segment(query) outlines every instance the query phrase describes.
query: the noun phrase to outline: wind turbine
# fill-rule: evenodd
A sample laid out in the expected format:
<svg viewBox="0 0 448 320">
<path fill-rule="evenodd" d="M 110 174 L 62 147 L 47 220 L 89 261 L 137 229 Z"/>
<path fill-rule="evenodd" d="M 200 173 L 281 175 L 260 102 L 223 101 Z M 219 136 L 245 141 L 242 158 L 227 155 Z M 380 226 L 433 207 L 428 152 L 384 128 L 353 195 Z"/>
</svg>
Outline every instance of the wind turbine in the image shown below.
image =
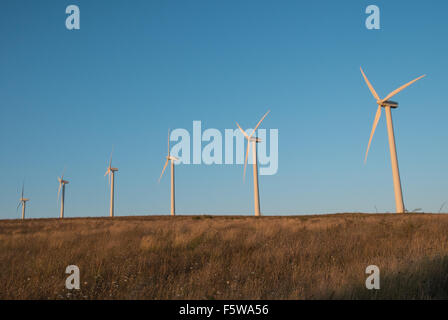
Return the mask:
<svg viewBox="0 0 448 320">
<path fill-rule="evenodd" d="M 425 74 L 409 82 L 388 94 L 384 99 L 380 99 L 374 88 L 361 68 L 360 68 L 362 75 L 372 94 L 376 100 L 378 107 L 375 117 L 365 157 L 365 162 L 366 162 L 372 139 L 378 123 L 381 116 L 382 108 L 385 109 L 389 142 L 394 188 L 397 213 L 405 213 L 402 191 L 399 170 L 397 156 L 394 133 L 391 111 L 391 108 L 398 108 L 398 102 L 390 101 L 389 99 L 404 89 L 425 76 Z"/>
<path fill-rule="evenodd" d="M 112 165 L 112 158 L 113 150 L 110 157 L 109 165 L 105 174 L 105 176 L 109 175 L 109 183 L 111 187 L 110 204 L 110 217 L 113 217 L 114 215 L 114 176 L 116 171 L 118 171 L 118 168 L 113 168 Z"/>
<path fill-rule="evenodd" d="M 168 129 L 168 154 L 166 158 L 166 161 L 158 181 L 160 182 L 161 179 L 167 166 L 169 161 L 171 161 L 171 211 L 171 215 L 174 216 L 175 214 L 175 188 L 174 167 L 174 161 L 180 160 L 178 158 L 170 155 L 170 132 Z"/>
<path fill-rule="evenodd" d="M 17 207 L 17 211 L 21 205 L 22 207 L 22 220 L 25 219 L 26 203 L 30 199 L 24 198 L 24 183 L 22 184 L 22 188 L 21 197 L 19 203 Z"/>
<path fill-rule="evenodd" d="M 248 156 L 250 146 L 252 143 L 253 169 L 253 174 L 254 184 L 253 182 L 254 190 L 254 204 L 255 216 L 261 216 L 260 209 L 259 191 L 258 182 L 258 177 L 257 154 L 257 145 L 255 145 L 263 140 L 257 137 L 253 137 L 255 132 L 261 123 L 270 111 L 268 111 L 261 119 L 253 130 L 251 134 L 249 135 L 243 130 L 237 122 L 236 123 L 238 127 L 244 135 L 248 142 L 247 145 L 247 149 L 245 157 L 243 179 L 245 179 L 245 175 Z"/>
<path fill-rule="evenodd" d="M 64 209 L 65 191 L 65 185 L 69 183 L 69 181 L 63 179 L 65 168 L 64 171 L 60 178 L 59 176 L 58 179 L 59 182 L 58 197 L 59 200 L 59 197 L 61 189 L 62 187 L 61 203 L 60 218 L 64 218 Z"/>
</svg>

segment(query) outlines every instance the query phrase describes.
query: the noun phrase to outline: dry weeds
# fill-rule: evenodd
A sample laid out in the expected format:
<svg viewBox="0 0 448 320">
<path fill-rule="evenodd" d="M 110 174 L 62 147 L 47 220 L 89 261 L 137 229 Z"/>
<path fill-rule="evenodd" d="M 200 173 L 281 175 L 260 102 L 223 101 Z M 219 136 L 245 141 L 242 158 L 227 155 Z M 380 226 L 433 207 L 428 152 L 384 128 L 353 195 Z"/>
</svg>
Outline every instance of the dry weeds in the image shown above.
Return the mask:
<svg viewBox="0 0 448 320">
<path fill-rule="evenodd" d="M 342 215 L 286 217 L 220 217 L 200 216 L 67 219 L 62 221 L 54 219 L 0 221 L 0 299 L 386 299 L 431 299 L 448 298 L 448 216 L 426 214 L 380 215 L 344 214 Z M 65 267 L 72 264 L 78 265 L 81 272 L 81 290 L 65 290 Z M 381 273 L 381 290 L 365 290 L 365 268 L 372 264 L 379 266 Z"/>
</svg>

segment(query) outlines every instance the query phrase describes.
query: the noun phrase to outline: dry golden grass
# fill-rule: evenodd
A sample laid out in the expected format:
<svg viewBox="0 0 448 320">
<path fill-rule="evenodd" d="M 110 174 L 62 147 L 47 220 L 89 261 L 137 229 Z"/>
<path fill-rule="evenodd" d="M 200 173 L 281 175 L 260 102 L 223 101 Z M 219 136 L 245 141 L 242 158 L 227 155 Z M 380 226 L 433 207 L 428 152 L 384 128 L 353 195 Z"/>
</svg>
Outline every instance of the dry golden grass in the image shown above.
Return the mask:
<svg viewBox="0 0 448 320">
<path fill-rule="evenodd" d="M 448 298 L 448 216 L 426 214 L 382 215 L 344 214 L 342 215 L 287 217 L 219 217 L 203 216 L 100 218 L 58 220 L 54 219 L 0 221 L 0 299 L 330 299 L 429 299 Z M 81 270 L 81 290 L 65 290 L 65 267 L 76 264 Z M 379 266 L 381 273 L 381 290 L 367 290 L 365 286 L 365 268 L 372 264 Z"/>
</svg>

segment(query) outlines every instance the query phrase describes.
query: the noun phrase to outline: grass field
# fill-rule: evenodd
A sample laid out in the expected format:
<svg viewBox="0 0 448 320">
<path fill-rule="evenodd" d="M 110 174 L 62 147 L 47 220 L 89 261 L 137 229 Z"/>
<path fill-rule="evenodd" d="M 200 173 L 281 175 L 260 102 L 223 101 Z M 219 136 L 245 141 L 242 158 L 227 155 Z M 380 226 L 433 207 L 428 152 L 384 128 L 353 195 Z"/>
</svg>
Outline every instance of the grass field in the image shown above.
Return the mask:
<svg viewBox="0 0 448 320">
<path fill-rule="evenodd" d="M 448 215 L 417 214 L 387 215 L 341 214 L 321 216 L 267 217 L 181 216 L 175 217 L 163 216 L 147 217 L 52 219 L 0 221 L 0 299 L 390 299 L 448 299 Z M 66 290 L 65 285 L 65 267 L 74 264 L 80 268 L 81 290 Z M 366 267 L 373 264 L 379 266 L 381 273 L 381 290 L 369 290 L 365 289 Z"/>
</svg>

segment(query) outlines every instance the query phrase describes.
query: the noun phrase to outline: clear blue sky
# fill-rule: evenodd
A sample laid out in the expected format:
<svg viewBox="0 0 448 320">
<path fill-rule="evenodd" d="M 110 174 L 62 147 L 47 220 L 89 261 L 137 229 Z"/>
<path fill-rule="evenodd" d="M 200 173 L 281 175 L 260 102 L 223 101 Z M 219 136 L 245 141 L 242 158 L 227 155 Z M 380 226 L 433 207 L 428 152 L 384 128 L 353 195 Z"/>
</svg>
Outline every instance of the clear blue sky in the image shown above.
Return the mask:
<svg viewBox="0 0 448 320">
<path fill-rule="evenodd" d="M 366 166 L 363 159 L 377 105 L 362 78 L 358 67 L 363 67 L 381 97 L 425 72 L 428 76 L 394 97 L 401 105 L 393 114 L 405 204 L 408 209 L 422 208 L 426 211 L 438 211 L 442 203 L 448 200 L 447 139 L 448 99 L 448 30 L 446 1 L 218 1 L 38 1 L 6 0 L 0 5 L 0 218 L 15 218 L 21 216 L 16 211 L 21 183 L 25 178 L 29 217 L 57 217 L 57 177 L 66 165 L 67 180 L 66 217 L 108 215 L 109 188 L 104 174 L 111 149 L 115 145 L 114 163 L 119 169 L 116 180 L 116 215 L 164 214 L 169 212 L 169 178 L 157 183 L 166 153 L 166 133 L 168 128 L 187 128 L 191 133 L 193 120 L 201 120 L 203 128 L 234 129 L 236 120 L 247 128 L 253 126 L 268 108 L 272 111 L 261 127 L 279 129 L 279 169 L 277 175 L 260 177 L 261 208 L 264 214 L 294 214 L 363 211 L 395 211 L 395 206 L 385 119 L 379 124 Z M 177 211 L 181 214 L 251 214 L 253 210 L 251 174 L 243 185 L 241 165 L 185 165 L 176 167 Z M 65 27 L 65 7 L 70 4 L 80 5 L 82 29 L 69 32 Z M 364 10 L 371 3 L 381 8 L 381 30 L 366 30 Z"/>
</svg>

